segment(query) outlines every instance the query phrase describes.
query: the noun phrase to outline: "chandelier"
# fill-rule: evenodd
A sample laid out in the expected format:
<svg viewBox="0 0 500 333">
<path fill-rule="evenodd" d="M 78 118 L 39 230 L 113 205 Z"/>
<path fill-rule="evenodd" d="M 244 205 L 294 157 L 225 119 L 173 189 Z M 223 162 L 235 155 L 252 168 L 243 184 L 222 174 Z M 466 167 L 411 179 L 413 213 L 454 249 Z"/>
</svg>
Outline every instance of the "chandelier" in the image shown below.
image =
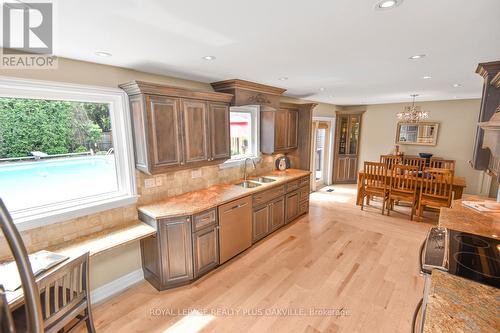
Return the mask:
<svg viewBox="0 0 500 333">
<path fill-rule="evenodd" d="M 412 123 L 416 123 L 426 119 L 430 116 L 429 115 L 426 111 L 422 111 L 420 107 L 415 106 L 415 98 L 420 95 L 416 94 L 412 94 L 411 97 L 413 98 L 411 106 L 406 106 L 402 112 L 398 112 L 397 115 L 398 119 L 402 121 Z"/>
</svg>

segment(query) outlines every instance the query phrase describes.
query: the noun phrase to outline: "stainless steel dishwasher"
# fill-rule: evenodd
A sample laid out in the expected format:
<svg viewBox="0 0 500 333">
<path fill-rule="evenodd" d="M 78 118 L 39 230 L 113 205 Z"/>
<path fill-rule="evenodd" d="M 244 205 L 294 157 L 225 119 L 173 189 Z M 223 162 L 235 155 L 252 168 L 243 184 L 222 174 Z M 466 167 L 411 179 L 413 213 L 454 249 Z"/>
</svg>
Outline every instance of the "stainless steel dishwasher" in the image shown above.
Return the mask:
<svg viewBox="0 0 500 333">
<path fill-rule="evenodd" d="M 252 245 L 252 196 L 248 196 L 220 206 L 218 211 L 219 219 L 219 233 L 220 255 L 220 263 L 223 263 L 240 253 Z"/>
</svg>

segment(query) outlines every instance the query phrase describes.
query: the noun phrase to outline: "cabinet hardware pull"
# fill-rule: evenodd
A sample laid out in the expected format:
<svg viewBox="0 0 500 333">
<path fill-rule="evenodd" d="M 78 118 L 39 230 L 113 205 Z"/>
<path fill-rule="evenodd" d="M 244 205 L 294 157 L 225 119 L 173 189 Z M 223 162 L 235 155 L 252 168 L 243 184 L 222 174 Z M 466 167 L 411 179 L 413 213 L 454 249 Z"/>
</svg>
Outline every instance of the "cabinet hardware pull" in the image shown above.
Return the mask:
<svg viewBox="0 0 500 333">
<path fill-rule="evenodd" d="M 225 211 L 224 212 L 224 213 L 228 213 L 236 209 L 241 208 L 247 205 L 249 203 L 243 203 L 245 204 L 240 204 L 236 205 Z"/>
</svg>

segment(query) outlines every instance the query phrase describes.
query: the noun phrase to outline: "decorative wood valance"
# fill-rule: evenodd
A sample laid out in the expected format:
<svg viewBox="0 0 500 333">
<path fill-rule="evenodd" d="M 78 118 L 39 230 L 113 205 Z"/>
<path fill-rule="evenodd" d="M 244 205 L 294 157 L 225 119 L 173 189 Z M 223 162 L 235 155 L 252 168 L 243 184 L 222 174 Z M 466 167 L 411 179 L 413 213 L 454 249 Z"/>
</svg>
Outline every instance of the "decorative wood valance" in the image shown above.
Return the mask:
<svg viewBox="0 0 500 333">
<path fill-rule="evenodd" d="M 231 93 L 234 97 L 230 104 L 235 106 L 250 105 L 262 105 L 272 107 L 278 110 L 280 102 L 279 102 L 281 94 L 287 90 L 285 89 L 279 88 L 238 79 L 231 79 L 233 80 L 228 80 L 211 83 L 211 85 L 216 92 Z"/>
<path fill-rule="evenodd" d="M 130 96 L 141 94 L 161 95 L 175 97 L 205 100 L 209 101 L 229 103 L 233 97 L 231 94 L 215 92 L 208 92 L 194 91 L 182 88 L 141 81 L 132 81 L 118 86 L 122 89 Z"/>
</svg>

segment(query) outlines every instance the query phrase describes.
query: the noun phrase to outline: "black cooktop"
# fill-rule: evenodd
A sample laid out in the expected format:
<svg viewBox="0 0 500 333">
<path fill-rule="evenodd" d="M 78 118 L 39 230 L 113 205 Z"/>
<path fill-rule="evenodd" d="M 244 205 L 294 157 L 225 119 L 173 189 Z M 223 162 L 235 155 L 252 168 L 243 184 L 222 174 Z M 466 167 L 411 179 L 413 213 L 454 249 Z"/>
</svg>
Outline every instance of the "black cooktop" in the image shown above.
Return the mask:
<svg viewBox="0 0 500 333">
<path fill-rule="evenodd" d="M 500 288 L 500 240 L 466 233 L 449 229 L 448 265 L 448 272 L 455 275 L 481 283 Z"/>
</svg>

